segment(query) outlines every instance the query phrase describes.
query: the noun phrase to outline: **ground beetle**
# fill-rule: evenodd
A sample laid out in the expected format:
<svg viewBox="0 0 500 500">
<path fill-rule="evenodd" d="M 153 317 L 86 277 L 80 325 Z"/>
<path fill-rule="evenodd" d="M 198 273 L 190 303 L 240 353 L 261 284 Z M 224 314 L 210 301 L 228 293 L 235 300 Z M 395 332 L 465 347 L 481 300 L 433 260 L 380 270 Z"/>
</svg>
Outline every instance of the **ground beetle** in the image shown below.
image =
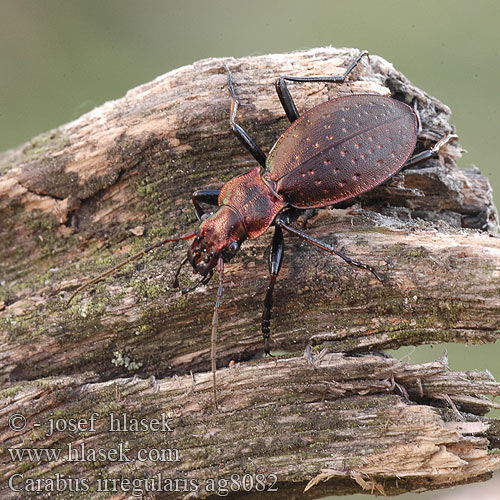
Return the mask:
<svg viewBox="0 0 500 500">
<path fill-rule="evenodd" d="M 219 190 L 197 190 L 192 197 L 197 218 L 201 223 L 197 231 L 163 240 L 152 245 L 103 274 L 79 287 L 68 300 L 68 304 L 78 293 L 152 250 L 169 242 L 194 239 L 186 257 L 178 267 L 173 285 L 178 286 L 178 277 L 181 267 L 189 261 L 195 272 L 202 278 L 194 285 L 182 291 L 185 293 L 210 280 L 216 266 L 219 273 L 219 285 L 212 323 L 211 357 L 214 387 L 214 402 L 217 407 L 215 349 L 218 315 L 222 295 L 224 263 L 233 258 L 245 240 L 258 237 L 274 224 L 274 232 L 269 259 L 270 280 L 264 302 L 262 329 L 266 354 L 270 355 L 269 342 L 273 290 L 282 262 L 284 250 L 283 229 L 304 239 L 321 249 L 338 256 L 352 266 L 370 271 L 378 280 L 383 281 L 383 277 L 370 266 L 351 259 L 326 243 L 322 242 L 291 226 L 301 209 L 325 207 L 350 199 L 379 185 L 403 168 L 430 157 L 438 152 L 441 147 L 456 136 L 449 135 L 438 141 L 432 149 L 411 157 L 421 126 L 417 110 L 391 97 L 366 94 L 346 96 L 327 101 L 300 115 L 285 82 L 322 82 L 343 83 L 367 52 L 360 52 L 341 76 L 311 77 L 281 76 L 276 81 L 276 90 L 291 126 L 280 136 L 267 156 L 242 127 L 235 122 L 239 102 L 235 93 L 231 72 L 227 66 L 229 92 L 231 96 L 230 125 L 233 132 L 264 170 L 257 167 L 230 180 Z M 204 213 L 201 203 L 219 207 L 215 213 Z"/>
</svg>

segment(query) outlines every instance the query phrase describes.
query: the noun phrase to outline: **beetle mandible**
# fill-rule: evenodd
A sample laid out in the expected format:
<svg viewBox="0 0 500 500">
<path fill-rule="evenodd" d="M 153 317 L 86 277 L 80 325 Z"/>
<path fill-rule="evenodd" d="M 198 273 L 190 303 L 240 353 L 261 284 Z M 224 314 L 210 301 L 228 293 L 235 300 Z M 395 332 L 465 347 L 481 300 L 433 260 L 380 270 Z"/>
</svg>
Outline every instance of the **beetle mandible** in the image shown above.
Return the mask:
<svg viewBox="0 0 500 500">
<path fill-rule="evenodd" d="M 300 115 L 285 82 L 320 82 L 343 83 L 367 52 L 363 50 L 351 63 L 341 76 L 280 76 L 275 84 L 279 98 L 291 125 L 278 139 L 267 156 L 235 119 L 239 103 L 234 88 L 232 75 L 227 65 L 228 85 L 231 98 L 230 125 L 233 132 L 262 168 L 257 167 L 228 181 L 220 190 L 198 190 L 191 197 L 200 226 L 197 231 L 165 239 L 150 246 L 106 272 L 80 286 L 69 298 L 68 303 L 81 291 L 156 248 L 173 241 L 194 239 L 185 258 L 179 266 L 175 275 L 174 286 L 178 286 L 178 277 L 181 267 L 188 262 L 201 277 L 196 284 L 182 291 L 186 293 L 199 285 L 208 283 L 217 267 L 219 275 L 219 286 L 212 320 L 211 359 L 213 378 L 214 403 L 217 407 L 215 350 L 219 308 L 222 296 L 224 263 L 230 261 L 236 254 L 245 240 L 256 238 L 273 225 L 274 231 L 269 258 L 270 279 L 265 298 L 261 324 L 265 353 L 270 355 L 269 340 L 274 287 L 282 262 L 284 251 L 283 230 L 296 235 L 323 250 L 341 257 L 349 265 L 369 271 L 380 281 L 386 279 L 370 266 L 350 258 L 329 245 L 314 238 L 291 225 L 300 210 L 330 206 L 355 197 L 381 184 L 403 168 L 428 158 L 437 153 L 441 147 L 456 136 L 450 134 L 438 141 L 433 148 L 411 157 L 421 126 L 417 110 L 391 97 L 367 94 L 343 96 L 320 104 Z M 205 214 L 201 203 L 219 207 L 215 213 Z"/>
</svg>

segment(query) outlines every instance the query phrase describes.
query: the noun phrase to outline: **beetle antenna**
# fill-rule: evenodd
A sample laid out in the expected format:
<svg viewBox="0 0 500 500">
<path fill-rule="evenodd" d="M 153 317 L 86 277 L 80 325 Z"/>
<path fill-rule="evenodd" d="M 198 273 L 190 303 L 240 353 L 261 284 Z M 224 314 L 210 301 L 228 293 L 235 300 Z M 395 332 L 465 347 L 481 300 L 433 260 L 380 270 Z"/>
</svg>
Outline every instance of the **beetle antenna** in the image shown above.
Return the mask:
<svg viewBox="0 0 500 500">
<path fill-rule="evenodd" d="M 220 306 L 223 290 L 223 276 L 224 264 L 222 256 L 219 256 L 218 262 L 219 282 L 219 286 L 217 294 L 217 299 L 215 304 L 212 322 L 211 345 L 211 366 L 213 378 L 213 393 L 214 403 L 216 410 L 218 409 L 217 400 L 216 371 L 216 342 L 217 336 L 218 314 Z"/>
<path fill-rule="evenodd" d="M 196 231 L 179 236 L 171 237 L 155 243 L 149 246 L 143 250 L 127 259 L 109 270 L 83 284 L 71 295 L 66 304 L 68 307 L 76 295 L 91 285 L 98 282 L 111 275 L 129 263 L 134 261 L 151 251 L 170 242 L 190 239 L 196 237 Z"/>
</svg>

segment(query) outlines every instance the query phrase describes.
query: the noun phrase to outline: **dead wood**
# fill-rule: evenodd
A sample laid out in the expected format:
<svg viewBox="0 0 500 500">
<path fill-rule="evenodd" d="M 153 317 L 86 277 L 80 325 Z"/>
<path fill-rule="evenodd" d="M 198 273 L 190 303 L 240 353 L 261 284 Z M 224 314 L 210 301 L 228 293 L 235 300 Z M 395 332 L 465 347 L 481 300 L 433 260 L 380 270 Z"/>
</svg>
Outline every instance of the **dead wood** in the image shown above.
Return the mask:
<svg viewBox="0 0 500 500">
<path fill-rule="evenodd" d="M 281 495 L 295 495 L 314 477 L 330 478 L 307 491 L 313 498 L 332 490 L 341 494 L 364 486 L 388 493 L 445 486 L 485 478 L 499 464 L 491 452 L 498 444 L 498 424 L 482 417 L 488 404 L 483 395 L 496 395 L 498 385 L 484 374 L 454 374 L 441 367 L 432 376 L 416 375 L 411 381 L 401 380 L 402 363 L 377 356 L 352 357 L 329 353 L 316 369 L 301 359 L 263 360 L 222 371 L 222 414 L 213 414 L 207 394 L 209 361 L 209 325 L 216 291 L 214 282 L 184 297 L 172 288 L 172 276 L 187 247 L 181 243 L 164 248 L 81 294 L 68 310 L 63 302 L 85 278 L 97 275 L 155 240 L 194 229 L 197 223 L 189 199 L 196 187 L 217 187 L 255 164 L 228 129 L 229 95 L 223 61 L 231 68 L 241 103 L 238 119 L 266 151 L 288 125 L 272 85 L 278 74 L 339 74 L 358 51 L 326 48 L 290 54 L 236 59 L 210 59 L 170 72 L 79 118 L 0 156 L 0 263 L 2 288 L 0 292 L 0 376 L 4 384 L 4 420 L 18 407 L 33 417 L 35 406 L 42 416 L 55 407 L 65 415 L 86 414 L 118 398 L 118 409 L 140 415 L 155 415 L 166 407 L 172 415 L 185 415 L 190 423 L 174 440 L 185 451 L 179 468 L 147 466 L 147 472 L 185 473 L 200 480 L 250 470 L 278 474 Z M 322 210 L 307 222 L 309 233 L 370 264 L 389 278 L 385 285 L 290 236 L 286 241 L 286 256 L 277 286 L 272 328 L 274 348 L 297 354 L 310 345 L 348 354 L 440 341 L 480 343 L 497 341 L 500 331 L 500 240 L 495 235 L 498 219 L 488 182 L 477 169 L 456 168 L 461 146 L 452 142 L 435 159 L 406 170 L 346 207 Z M 240 255 L 227 266 L 217 357 L 221 367 L 262 354 L 259 321 L 267 279 L 266 248 L 270 240 L 268 235 L 244 244 Z M 422 151 L 451 130 L 449 108 L 414 86 L 383 59 L 373 56 L 361 63 L 350 80 L 341 86 L 320 84 L 294 85 L 292 90 L 300 111 L 339 95 L 362 92 L 390 94 L 410 104 L 416 97 L 423 124 L 417 148 Z M 96 471 L 117 472 L 117 465 L 107 463 L 84 473 L 95 479 Z M 106 448 L 117 442 L 115 436 L 100 432 L 97 438 Z M 3 477 L 18 469 L 3 453 Z M 137 446 L 155 442 L 153 433 L 133 438 Z M 153 375 L 160 380 L 158 393 L 143 380 Z M 10 436 L 3 427 L 7 442 L 19 445 L 19 435 Z M 29 442 L 55 444 L 34 434 Z M 184 286 L 196 279 L 187 272 L 182 278 Z M 355 384 L 348 371 L 361 368 Z M 194 437 L 200 452 L 190 454 Z M 46 471 L 42 466 L 29 470 L 36 475 Z M 67 445 L 72 436 L 57 436 Z M 184 376 L 193 371 L 194 382 Z"/>
</svg>

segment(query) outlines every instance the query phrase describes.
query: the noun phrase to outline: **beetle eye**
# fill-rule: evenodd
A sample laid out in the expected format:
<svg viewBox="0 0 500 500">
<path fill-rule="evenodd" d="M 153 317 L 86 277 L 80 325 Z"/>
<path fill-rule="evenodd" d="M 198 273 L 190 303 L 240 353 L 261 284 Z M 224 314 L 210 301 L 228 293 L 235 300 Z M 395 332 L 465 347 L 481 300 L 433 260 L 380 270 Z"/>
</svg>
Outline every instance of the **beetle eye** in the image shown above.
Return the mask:
<svg viewBox="0 0 500 500">
<path fill-rule="evenodd" d="M 234 254 L 239 250 L 239 246 L 238 242 L 234 241 L 228 246 L 228 251 L 233 254 Z"/>
</svg>

